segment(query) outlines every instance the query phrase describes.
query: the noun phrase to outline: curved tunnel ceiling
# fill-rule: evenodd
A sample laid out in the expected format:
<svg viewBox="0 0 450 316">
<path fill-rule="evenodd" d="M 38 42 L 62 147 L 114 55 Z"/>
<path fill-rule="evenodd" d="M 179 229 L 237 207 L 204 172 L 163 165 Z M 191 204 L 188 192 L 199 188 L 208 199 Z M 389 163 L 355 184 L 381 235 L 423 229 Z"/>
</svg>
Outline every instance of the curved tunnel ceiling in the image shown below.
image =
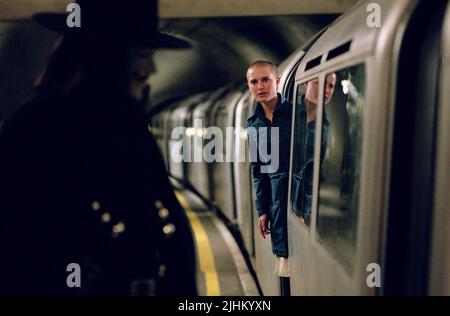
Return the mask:
<svg viewBox="0 0 450 316">
<path fill-rule="evenodd" d="M 230 17 L 224 18 L 166 19 L 160 21 L 160 30 L 186 37 L 194 43 L 193 49 L 171 50 L 158 50 L 155 54 L 156 73 L 152 75 L 149 81 L 152 88 L 150 104 L 154 106 L 169 98 L 177 97 L 219 87 L 229 82 L 244 79 L 247 65 L 258 59 L 267 59 L 279 63 L 291 53 L 312 37 L 315 33 L 335 19 L 338 15 L 301 15 L 297 16 Z"/>
</svg>

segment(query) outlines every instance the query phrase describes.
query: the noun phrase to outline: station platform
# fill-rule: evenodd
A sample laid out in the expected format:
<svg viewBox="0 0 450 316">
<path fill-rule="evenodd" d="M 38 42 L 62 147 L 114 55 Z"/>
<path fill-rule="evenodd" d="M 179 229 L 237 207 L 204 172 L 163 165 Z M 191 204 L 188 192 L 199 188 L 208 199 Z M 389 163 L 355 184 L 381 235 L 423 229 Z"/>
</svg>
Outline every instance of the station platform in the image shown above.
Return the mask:
<svg viewBox="0 0 450 316">
<path fill-rule="evenodd" d="M 260 296 L 257 285 L 249 269 L 238 245 L 236 241 L 224 223 L 218 217 L 200 198 L 190 191 L 185 189 L 177 189 L 176 195 L 180 203 L 185 210 L 191 226 L 195 241 L 197 256 L 197 284 L 199 296 Z"/>
</svg>

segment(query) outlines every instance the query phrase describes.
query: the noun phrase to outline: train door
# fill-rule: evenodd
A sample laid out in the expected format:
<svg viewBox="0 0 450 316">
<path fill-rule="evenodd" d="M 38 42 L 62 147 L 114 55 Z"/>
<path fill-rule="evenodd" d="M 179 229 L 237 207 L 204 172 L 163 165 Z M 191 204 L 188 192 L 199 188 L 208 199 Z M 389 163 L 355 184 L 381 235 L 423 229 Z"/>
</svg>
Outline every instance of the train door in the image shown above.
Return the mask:
<svg viewBox="0 0 450 316">
<path fill-rule="evenodd" d="M 448 129 L 450 125 L 450 21 L 450 5 L 447 5 L 447 10 L 445 19 L 443 24 L 442 41 L 442 53 L 443 59 L 440 83 L 440 97 L 438 115 L 438 127 L 436 131 L 436 163 L 434 185 L 436 189 L 434 197 L 432 241 L 430 261 L 430 271 L 429 290 L 428 294 L 433 295 L 450 295 L 450 230 L 448 226 L 450 222 L 450 197 L 449 193 L 450 183 L 450 139 Z"/>
<path fill-rule="evenodd" d="M 294 115 L 290 181 L 290 205 L 288 218 L 291 279 L 291 291 L 293 295 L 374 295 L 380 293 L 385 247 L 386 211 L 389 201 L 392 140 L 397 79 L 395 74 L 398 67 L 398 45 L 402 42 L 404 30 L 418 1 L 378 1 L 383 13 L 379 30 L 368 23 L 368 8 L 373 2 L 361 1 L 330 26 L 311 48 L 299 66 L 296 76 L 296 94 Z"/>
<path fill-rule="evenodd" d="M 445 100 L 445 91 L 449 89 L 448 80 L 445 87 L 445 68 L 448 64 L 443 63 L 443 54 L 442 39 L 448 43 L 448 23 L 446 29 L 442 27 L 448 1 L 420 1 L 415 9 L 409 21 L 399 52 L 397 87 L 396 92 L 390 191 L 387 221 L 386 251 L 384 257 L 384 283 L 380 293 L 387 295 L 426 295 L 429 291 L 429 273 L 433 272 L 432 293 L 438 293 L 445 289 L 438 286 L 436 274 L 448 271 L 448 267 L 438 266 L 448 258 L 449 249 L 439 245 L 448 237 L 448 204 L 445 212 L 443 204 L 449 193 L 448 178 L 441 178 L 443 174 L 448 173 L 448 153 L 444 153 L 448 139 L 448 102 L 440 103 L 439 88 L 442 92 L 441 100 Z M 434 251 L 431 241 L 434 232 Z M 435 260 L 430 262 L 430 252 Z M 444 238 L 438 241 L 437 236 Z M 443 37 L 447 31 L 447 38 Z"/>
<path fill-rule="evenodd" d="M 350 291 L 351 277 L 357 268 L 357 258 L 358 208 L 360 197 L 360 180 L 364 115 L 366 104 L 366 79 L 364 62 L 341 69 L 329 71 L 317 77 L 312 77 L 296 86 L 296 92 L 293 131 L 293 145 L 290 192 L 290 210 L 295 216 L 296 225 L 303 226 L 299 229 L 290 230 L 290 249 L 294 249 L 292 257 L 293 266 L 298 264 L 301 269 L 316 272 L 299 276 L 299 269 L 294 268 L 291 272 L 293 279 L 291 283 L 294 294 L 301 294 L 298 279 L 303 280 L 303 286 L 309 284 L 311 293 L 331 293 L 338 282 L 342 284 L 342 292 Z M 325 288 L 320 286 L 333 280 L 337 283 Z M 303 255 L 298 253 L 297 249 L 304 249 Z M 322 264 L 317 264 L 317 260 L 321 260 Z M 338 278 L 331 274 L 339 274 Z M 326 259 L 330 255 L 333 259 Z"/>
<path fill-rule="evenodd" d="M 236 129 L 234 137 L 234 155 L 233 168 L 235 185 L 234 186 L 236 201 L 237 221 L 242 237 L 244 245 L 250 257 L 254 257 L 254 232 L 255 210 L 253 200 L 251 196 L 252 188 L 250 163 L 248 158 L 248 140 L 245 128 L 246 119 L 251 115 L 250 110 L 252 106 L 250 91 L 246 91 L 240 99 L 236 107 L 234 125 Z"/>
</svg>

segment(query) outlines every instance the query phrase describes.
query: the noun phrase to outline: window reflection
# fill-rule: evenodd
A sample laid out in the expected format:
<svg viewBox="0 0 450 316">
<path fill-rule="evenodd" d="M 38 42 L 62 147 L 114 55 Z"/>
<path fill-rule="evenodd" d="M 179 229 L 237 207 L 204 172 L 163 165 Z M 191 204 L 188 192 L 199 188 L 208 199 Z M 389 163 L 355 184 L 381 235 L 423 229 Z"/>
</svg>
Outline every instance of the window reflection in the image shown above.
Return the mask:
<svg viewBox="0 0 450 316">
<path fill-rule="evenodd" d="M 297 97 L 294 140 L 294 152 L 291 199 L 293 212 L 303 221 L 308 225 L 310 224 L 312 207 L 313 180 L 314 160 L 314 149 L 316 130 L 316 121 L 319 96 L 319 79 L 313 79 L 301 86 L 298 92 Z M 326 77 L 326 83 L 324 91 L 325 107 L 329 104 L 332 99 L 336 82 L 336 74 L 332 73 Z M 320 161 L 323 161 L 326 150 L 326 146 L 328 138 L 329 122 L 324 113 L 322 140 L 321 139 L 322 148 Z"/>
<path fill-rule="evenodd" d="M 332 90 L 327 79 L 324 98 L 325 104 L 323 116 L 323 124 L 319 189 L 319 198 L 317 220 L 317 230 L 320 238 L 325 244 L 333 249 L 336 256 L 340 258 L 344 265 L 351 268 L 353 263 L 356 241 L 356 229 L 359 189 L 360 160 L 361 154 L 362 128 L 362 115 L 365 102 L 364 97 L 364 66 L 358 66 L 331 74 L 336 78 L 335 90 L 327 100 L 327 90 Z"/>
<path fill-rule="evenodd" d="M 305 85 L 300 85 L 297 92 L 295 112 L 294 122 L 293 153 L 292 169 L 291 188 L 291 199 L 292 211 L 301 218 L 304 219 L 304 206 L 305 182 L 304 171 L 306 164 L 306 119 L 307 115 L 303 100 L 305 96 Z"/>
</svg>

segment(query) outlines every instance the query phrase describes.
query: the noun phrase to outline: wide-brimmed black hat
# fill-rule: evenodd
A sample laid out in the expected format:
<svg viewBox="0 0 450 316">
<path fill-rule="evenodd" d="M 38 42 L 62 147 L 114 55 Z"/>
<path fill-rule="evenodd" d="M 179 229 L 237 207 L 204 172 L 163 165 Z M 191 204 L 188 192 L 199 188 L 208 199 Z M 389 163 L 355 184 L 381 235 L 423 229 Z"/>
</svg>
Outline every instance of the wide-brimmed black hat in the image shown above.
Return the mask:
<svg viewBox="0 0 450 316">
<path fill-rule="evenodd" d="M 59 33 L 77 33 L 89 37 L 93 39 L 102 37 L 121 44 L 160 48 L 189 48 L 193 46 L 190 41 L 179 36 L 157 31 L 158 20 L 157 15 L 157 1 L 151 0 L 130 0 L 125 4 L 121 1 L 99 0 L 78 0 L 81 24 L 80 27 L 70 27 L 67 22 L 70 17 L 71 12 L 61 13 L 56 13 L 44 12 L 33 15 L 34 20 L 46 28 Z"/>
</svg>

